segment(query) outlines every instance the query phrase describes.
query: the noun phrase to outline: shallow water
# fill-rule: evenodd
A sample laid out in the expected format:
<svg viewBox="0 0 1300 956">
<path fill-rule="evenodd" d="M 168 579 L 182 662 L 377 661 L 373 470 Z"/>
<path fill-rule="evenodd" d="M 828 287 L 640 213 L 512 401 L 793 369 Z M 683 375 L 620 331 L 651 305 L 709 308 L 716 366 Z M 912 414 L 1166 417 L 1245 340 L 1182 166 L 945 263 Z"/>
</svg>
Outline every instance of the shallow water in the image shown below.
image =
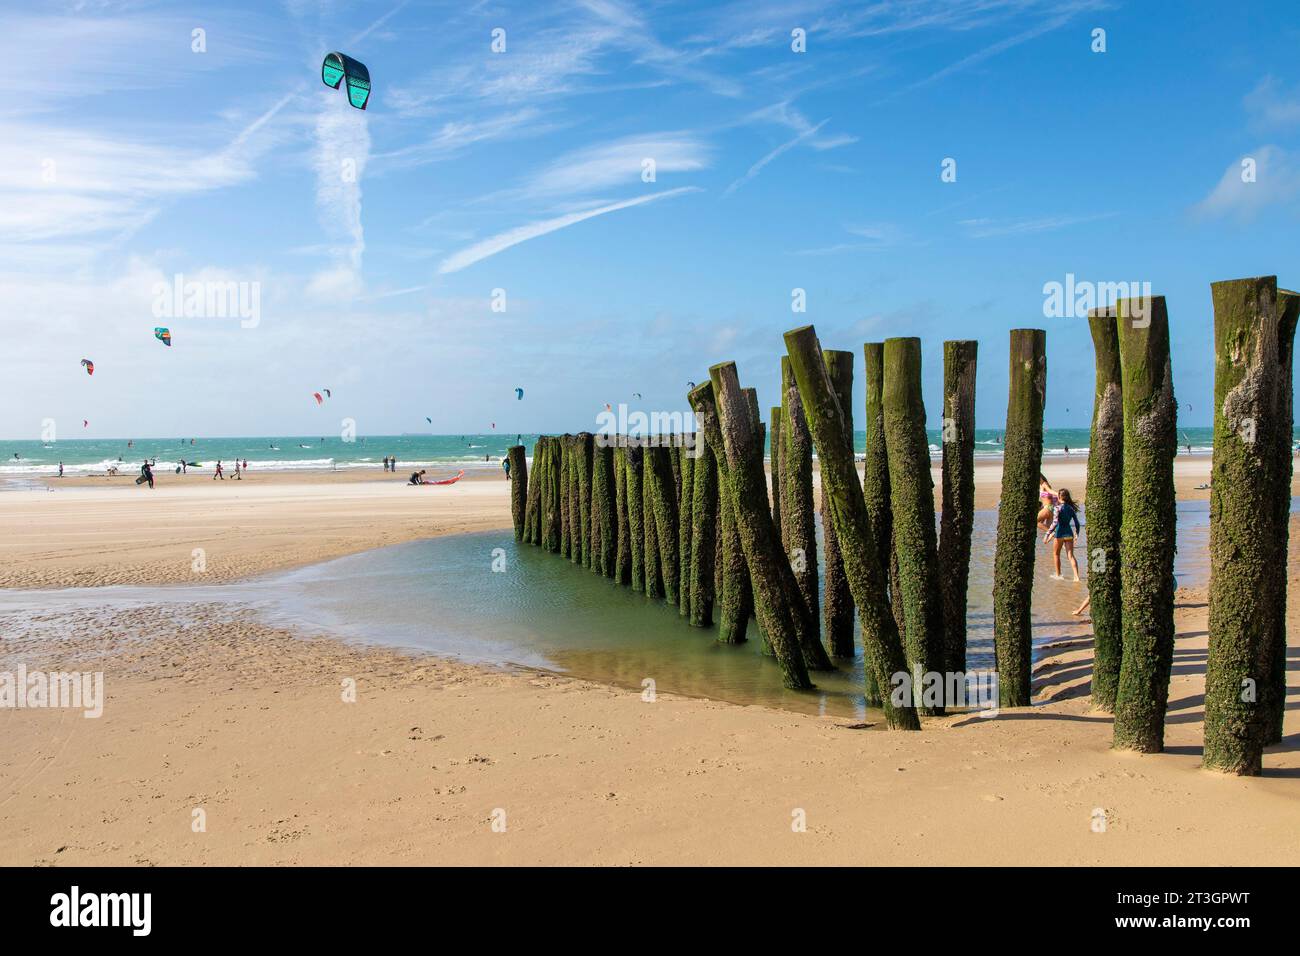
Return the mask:
<svg viewBox="0 0 1300 956">
<path fill-rule="evenodd" d="M 433 538 L 370 551 L 241 583 L 209 586 L 131 587 L 0 593 L 0 612 L 137 604 L 229 604 L 250 607 L 269 624 L 300 628 L 365 643 L 417 649 L 479 663 L 544 668 L 637 690 L 650 678 L 658 691 L 863 719 L 872 717 L 864 705 L 862 655 L 831 673 L 815 673 L 816 691 L 795 693 L 782 687 L 778 664 L 763 654 L 755 623 L 750 622 L 750 642 L 735 647 L 716 643 L 716 630 L 691 628 L 674 607 L 644 597 L 535 547 L 517 546 L 510 531 Z M 977 511 L 973 538 L 968 608 L 968 670 L 992 669 L 992 576 L 997 511 Z M 1070 613 L 1086 596 L 1086 585 L 1048 579 L 1052 569 L 1049 545 L 1039 545 L 1033 597 L 1034 642 L 1038 648 L 1081 621 Z M 1178 505 L 1178 584 L 1197 587 L 1208 579 L 1208 502 L 1198 501 Z M 1080 565 L 1088 543 L 1080 542 Z"/>
</svg>

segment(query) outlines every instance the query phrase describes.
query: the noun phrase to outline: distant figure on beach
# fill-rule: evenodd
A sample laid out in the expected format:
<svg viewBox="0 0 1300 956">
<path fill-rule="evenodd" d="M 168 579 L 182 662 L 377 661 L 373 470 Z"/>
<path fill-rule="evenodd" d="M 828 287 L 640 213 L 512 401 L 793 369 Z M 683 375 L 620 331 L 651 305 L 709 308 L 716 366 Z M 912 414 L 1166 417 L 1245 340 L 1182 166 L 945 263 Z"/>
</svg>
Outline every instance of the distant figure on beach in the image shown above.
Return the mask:
<svg viewBox="0 0 1300 956">
<path fill-rule="evenodd" d="M 187 474 L 187 462 L 183 459 L 179 462 L 181 474 Z"/>
<path fill-rule="evenodd" d="M 224 480 L 224 476 L 222 463 L 219 459 L 216 464 L 213 480 L 219 479 Z"/>
<path fill-rule="evenodd" d="M 506 480 L 510 480 L 510 463 L 508 457 L 502 457 L 502 467 L 505 473 Z"/>
<path fill-rule="evenodd" d="M 491 461 L 490 460 L 490 454 L 485 454 L 485 462 Z"/>
<path fill-rule="evenodd" d="M 242 480 L 242 476 L 240 459 L 236 458 L 234 465 L 234 471 L 233 480 Z"/>
<path fill-rule="evenodd" d="M 244 459 L 242 463 L 243 470 L 246 472 L 248 469 L 248 463 L 246 459 Z"/>
<path fill-rule="evenodd" d="M 62 462 L 59 462 L 58 469 L 58 477 L 62 478 L 64 475 L 64 466 Z"/>
<path fill-rule="evenodd" d="M 1074 539 L 1080 528 L 1076 506 L 1068 490 L 1063 488 L 1059 492 L 1060 504 L 1049 530 L 1055 537 L 1053 544 L 1053 552 L 1055 572 L 1051 577 L 1055 580 L 1063 580 L 1061 573 L 1061 550 L 1065 550 L 1073 571 L 1075 584 L 1080 581 L 1079 568 L 1074 552 Z"/>
<path fill-rule="evenodd" d="M 141 467 L 141 479 L 147 483 L 150 489 L 154 489 L 154 478 L 149 461 L 145 461 Z"/>
<path fill-rule="evenodd" d="M 420 485 L 424 484 L 424 479 L 425 471 L 423 469 L 412 473 L 408 483 L 412 485 Z"/>
<path fill-rule="evenodd" d="M 394 474 L 396 471 L 396 458 L 390 455 L 390 469 Z"/>
<path fill-rule="evenodd" d="M 1049 530 L 1049 524 L 1053 516 L 1054 510 L 1058 502 L 1058 497 L 1045 476 L 1040 473 L 1040 486 L 1039 497 L 1041 504 L 1037 519 L 1038 527 L 1045 532 Z"/>
<path fill-rule="evenodd" d="M 1070 450 L 1067 444 L 1063 447 L 1064 454 L 1067 458 L 1070 452 Z"/>
</svg>

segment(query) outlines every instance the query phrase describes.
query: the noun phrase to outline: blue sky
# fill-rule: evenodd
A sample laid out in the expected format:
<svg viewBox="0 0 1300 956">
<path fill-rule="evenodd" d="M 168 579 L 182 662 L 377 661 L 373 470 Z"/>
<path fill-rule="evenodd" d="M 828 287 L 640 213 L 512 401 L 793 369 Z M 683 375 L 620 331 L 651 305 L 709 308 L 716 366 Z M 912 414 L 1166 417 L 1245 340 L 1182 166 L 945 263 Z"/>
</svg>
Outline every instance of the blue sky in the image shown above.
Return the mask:
<svg viewBox="0 0 1300 956">
<path fill-rule="evenodd" d="M 1147 282 L 1168 300 L 1182 423 L 1209 424 L 1212 380 L 1210 281 L 1267 273 L 1300 285 L 1300 11 L 1292 0 L 1238 4 L 1152 0 L 890 0 L 850 3 L 779 0 L 714 4 L 604 0 L 564 3 L 162 3 L 86 1 L 9 6 L 0 16 L 7 89 L 0 117 L 0 311 L 6 342 L 0 386 L 0 435 L 34 439 L 50 417 L 66 438 L 88 417 L 97 437 L 328 433 L 350 416 L 361 433 L 436 432 L 589 430 L 606 402 L 674 410 L 711 363 L 733 358 L 765 408 L 776 402 L 782 330 L 812 321 L 825 347 L 852 350 L 894 334 L 923 336 L 929 422 L 937 424 L 943 338 L 980 339 L 977 424 L 1000 428 L 1006 405 L 1007 330 L 1016 326 L 1048 329 L 1048 427 L 1089 424 L 1093 352 L 1084 319 L 1043 317 L 1045 282 Z M 258 283 L 260 311 L 256 326 L 223 317 L 154 318 L 155 287 L 179 274 L 194 281 Z M 364 114 L 320 82 L 320 61 L 339 49 L 368 64 L 375 90 Z M 154 325 L 172 328 L 173 349 L 152 339 Z M 791 313 L 794 288 L 806 289 L 807 313 Z M 862 359 L 857 360 L 855 410 L 861 427 Z M 322 410 L 309 397 L 323 386 L 335 396 Z M 1255 160 L 1256 181 L 1240 182 L 1245 158 Z M 505 30 L 505 52 L 492 52 L 493 30 Z M 956 160 L 956 181 L 940 178 L 947 158 Z M 805 33 L 806 51 L 792 50 L 792 30 Z M 1093 52 L 1095 29 L 1105 29 L 1105 52 Z"/>
</svg>

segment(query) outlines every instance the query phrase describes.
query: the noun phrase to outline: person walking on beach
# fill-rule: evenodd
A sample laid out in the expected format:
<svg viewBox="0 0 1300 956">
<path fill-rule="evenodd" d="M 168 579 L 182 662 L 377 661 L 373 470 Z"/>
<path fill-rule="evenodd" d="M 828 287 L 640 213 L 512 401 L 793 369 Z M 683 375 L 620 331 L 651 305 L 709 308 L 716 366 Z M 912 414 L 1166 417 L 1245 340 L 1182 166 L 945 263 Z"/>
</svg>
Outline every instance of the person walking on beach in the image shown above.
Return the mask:
<svg viewBox="0 0 1300 956">
<path fill-rule="evenodd" d="M 234 465 L 234 472 L 233 479 L 242 481 L 242 477 L 240 459 L 236 458 Z"/>
<path fill-rule="evenodd" d="M 154 489 L 154 477 L 149 462 L 146 460 L 141 467 L 141 477 L 148 485 L 150 489 Z"/>
<path fill-rule="evenodd" d="M 248 463 L 246 459 L 244 459 L 242 463 L 242 468 L 245 473 L 248 469 Z"/>
<path fill-rule="evenodd" d="M 64 475 L 64 466 L 62 462 L 59 462 L 58 469 L 58 477 L 62 478 Z"/>
<path fill-rule="evenodd" d="M 224 480 L 222 463 L 219 459 L 216 465 L 213 480 L 219 479 Z"/>
<path fill-rule="evenodd" d="M 1080 527 L 1076 506 L 1068 490 L 1063 488 L 1059 492 L 1060 503 L 1049 531 L 1054 534 L 1053 551 L 1055 572 L 1051 577 L 1055 580 L 1063 580 L 1061 573 L 1061 551 L 1065 550 L 1073 571 L 1075 584 L 1080 582 L 1079 568 L 1074 552 L 1074 538 L 1079 533 Z"/>
<path fill-rule="evenodd" d="M 508 457 L 502 457 L 502 466 L 505 473 L 505 479 L 508 480 L 510 479 L 510 463 Z"/>
<path fill-rule="evenodd" d="M 1044 475 L 1040 473 L 1040 488 L 1039 492 L 1040 508 L 1037 518 L 1038 527 L 1045 532 L 1049 530 L 1049 526 L 1056 506 L 1058 502 L 1058 496 Z"/>
</svg>

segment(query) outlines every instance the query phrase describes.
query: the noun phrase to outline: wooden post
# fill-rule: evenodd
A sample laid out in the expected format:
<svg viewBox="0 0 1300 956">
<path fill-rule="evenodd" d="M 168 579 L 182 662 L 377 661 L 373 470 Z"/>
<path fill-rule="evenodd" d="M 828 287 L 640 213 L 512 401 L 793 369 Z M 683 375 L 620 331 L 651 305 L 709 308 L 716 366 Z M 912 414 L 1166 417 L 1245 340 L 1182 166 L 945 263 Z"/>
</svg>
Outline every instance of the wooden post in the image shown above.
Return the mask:
<svg viewBox="0 0 1300 956">
<path fill-rule="evenodd" d="M 646 535 L 644 526 L 643 451 L 640 445 L 629 442 L 625 456 L 629 542 L 631 555 L 630 576 L 630 586 L 634 592 L 645 592 L 644 554 Z"/>
<path fill-rule="evenodd" d="M 713 624 L 714 572 L 717 536 L 718 483 L 717 468 L 714 452 L 701 430 L 696 432 L 698 455 L 694 463 L 690 563 L 691 597 L 689 623 L 695 627 L 709 627 Z"/>
<path fill-rule="evenodd" d="M 1289 547 L 1289 520 L 1293 463 L 1293 444 L 1294 404 L 1292 379 L 1295 337 L 1300 313 L 1300 294 L 1289 290 L 1278 289 L 1278 332 L 1281 398 L 1284 428 L 1278 430 L 1274 451 L 1277 463 L 1274 472 L 1276 490 L 1271 498 L 1275 511 L 1273 540 L 1276 548 L 1275 568 L 1285 569 L 1288 561 Z M 1280 743 L 1283 737 L 1283 725 L 1287 692 L 1287 591 L 1285 570 L 1278 570 L 1280 586 L 1276 590 L 1277 605 L 1273 615 L 1275 626 L 1271 675 L 1265 696 L 1271 712 L 1266 738 L 1266 745 Z"/>
<path fill-rule="evenodd" d="M 780 462 L 781 434 L 781 422 L 782 410 L 780 406 L 774 406 L 770 408 L 769 431 L 769 460 L 773 523 L 782 545 L 783 552 L 785 552 L 781 497 L 782 482 Z"/>
<path fill-rule="evenodd" d="M 680 462 L 681 487 L 678 499 L 679 571 L 680 578 L 678 603 L 681 616 L 689 618 L 691 613 L 692 590 L 691 569 L 691 550 L 692 544 L 695 450 L 695 435 L 683 435 L 679 458 Z"/>
<path fill-rule="evenodd" d="M 618 584 L 627 585 L 631 582 L 631 546 L 628 506 L 627 469 L 626 463 L 627 449 L 620 435 L 620 443 L 614 450 L 613 466 L 615 482 L 616 531 L 615 566 L 614 578 Z"/>
<path fill-rule="evenodd" d="M 1124 416 L 1124 487 L 1121 535 L 1122 661 L 1115 709 L 1113 747 L 1152 754 L 1161 751 L 1174 644 L 1173 606 L 1176 517 L 1173 460 L 1176 450 L 1176 403 L 1171 377 L 1168 322 L 1164 297 L 1120 300 L 1116 305 Z"/>
<path fill-rule="evenodd" d="M 1085 498 L 1086 549 L 1078 558 L 1088 564 L 1087 580 L 1094 637 L 1094 657 L 1091 693 L 1093 708 L 1113 713 L 1117 694 L 1122 655 L 1120 543 L 1123 503 L 1123 403 L 1116 314 L 1113 305 L 1089 311 L 1089 324 L 1095 352 L 1096 380 Z"/>
<path fill-rule="evenodd" d="M 812 455 L 813 445 L 797 384 L 790 370 L 790 359 L 782 356 L 781 363 L 783 408 L 782 421 L 783 460 L 782 516 L 784 525 L 783 543 L 800 593 L 814 626 L 820 628 L 818 562 L 812 472 Z"/>
<path fill-rule="evenodd" d="M 676 485 L 674 481 L 670 448 L 657 444 L 647 449 L 648 463 L 646 478 L 650 483 L 652 510 L 659 556 L 660 579 L 666 601 L 670 604 L 678 604 L 680 579 L 679 564 L 679 542 Z M 666 436 L 659 436 L 660 440 L 666 440 Z"/>
<path fill-rule="evenodd" d="M 644 537 L 643 555 L 644 567 L 645 591 L 648 598 L 664 598 L 663 574 L 660 562 L 660 549 L 652 494 L 653 480 L 653 449 L 648 443 L 655 439 L 646 439 L 647 444 L 642 449 L 642 506 Z"/>
<path fill-rule="evenodd" d="M 906 626 L 905 650 L 914 674 L 946 674 L 941 583 L 938 566 L 933 492 L 925 412 L 921 387 L 921 343 L 918 337 L 887 338 L 884 347 L 883 412 L 889 463 L 895 549 L 898 559 Z M 931 692 L 922 704 L 922 714 L 942 714 L 944 707 L 942 688 L 947 686 L 944 678 L 937 700 Z"/>
<path fill-rule="evenodd" d="M 1242 775 L 1259 775 L 1262 771 L 1262 753 L 1272 731 L 1274 642 L 1277 631 L 1277 592 L 1286 588 L 1286 557 L 1279 563 L 1274 538 L 1279 532 L 1286 538 L 1286 517 L 1278 527 L 1273 499 L 1280 492 L 1278 446 L 1284 434 L 1289 467 L 1292 423 L 1281 380 L 1284 370 L 1283 347 L 1279 339 L 1286 313 L 1279 305 L 1275 276 L 1212 283 L 1215 349 L 1214 446 L 1211 491 L 1209 618 L 1209 651 L 1205 682 L 1204 768 Z"/>
<path fill-rule="evenodd" d="M 966 672 L 966 619 L 970 556 L 974 517 L 975 386 L 978 342 L 971 340 L 956 340 L 944 342 L 944 409 L 941 438 L 943 452 L 942 491 L 939 549 L 940 584 L 942 595 L 946 669 L 951 673 Z"/>
<path fill-rule="evenodd" d="M 525 517 L 524 542 L 531 544 L 538 544 L 538 531 L 540 527 L 539 507 L 540 499 L 540 475 L 537 475 L 527 490 Z M 533 456 L 535 472 L 540 468 L 540 450 L 542 446 L 542 439 L 540 435 L 534 445 Z"/>
<path fill-rule="evenodd" d="M 1016 329 L 1010 331 L 1009 391 L 994 571 L 994 636 L 1001 707 L 1030 707 L 1032 667 L 1031 602 L 1037 535 L 1038 490 L 1042 451 L 1042 428 L 1046 379 L 1045 331 L 1034 329 Z"/>
<path fill-rule="evenodd" d="M 882 568 L 886 569 L 889 586 L 889 602 L 898 632 L 905 640 L 905 622 L 896 555 L 893 540 L 893 523 L 887 447 L 885 438 L 883 406 L 884 343 L 864 343 L 866 397 L 865 418 L 866 442 L 863 487 L 868 510 L 876 536 Z M 874 690 L 869 685 L 868 696 Z"/>
<path fill-rule="evenodd" d="M 525 453 L 526 449 L 521 445 L 510 446 L 507 452 L 507 460 L 509 464 L 509 478 L 511 482 L 511 509 L 514 534 L 517 541 L 523 541 L 524 533 L 528 478 Z"/>
<path fill-rule="evenodd" d="M 612 437 L 603 435 L 596 441 L 593 453 L 593 477 L 592 494 L 593 540 L 594 550 L 592 567 L 595 572 L 606 577 L 614 578 L 617 540 L 617 514 L 615 504 L 615 487 Z"/>
<path fill-rule="evenodd" d="M 906 676 L 907 666 L 902 644 L 886 599 L 886 579 L 865 498 L 855 466 L 853 438 L 846 430 L 843 416 L 828 376 L 814 327 L 806 326 L 784 333 L 792 372 L 802 397 L 806 417 L 818 454 L 846 573 L 862 625 L 865 661 L 876 687 L 892 691 L 896 674 Z M 921 728 L 913 696 L 896 700 L 890 692 L 881 701 L 888 727 L 913 730 Z"/>
<path fill-rule="evenodd" d="M 734 363 L 723 363 L 710 368 L 710 382 L 692 391 L 692 400 L 706 428 L 706 437 L 724 452 L 719 456 L 722 493 L 729 501 L 749 569 L 756 617 L 782 669 L 785 686 L 795 689 L 811 688 L 794 616 L 788 603 L 781 571 L 789 566 L 779 548 L 771 518 L 762 448 L 757 441 L 759 429 L 749 401 L 741 389 Z"/>
<path fill-rule="evenodd" d="M 843 560 L 828 509 L 825 477 L 824 472 L 821 477 L 821 505 L 824 566 L 824 624 L 825 640 L 833 657 L 849 659 L 854 658 L 854 605 L 843 567 Z M 823 356 L 827 366 L 827 375 L 838 401 L 846 432 L 853 436 L 852 391 L 854 356 L 850 351 L 824 350 Z"/>
</svg>

